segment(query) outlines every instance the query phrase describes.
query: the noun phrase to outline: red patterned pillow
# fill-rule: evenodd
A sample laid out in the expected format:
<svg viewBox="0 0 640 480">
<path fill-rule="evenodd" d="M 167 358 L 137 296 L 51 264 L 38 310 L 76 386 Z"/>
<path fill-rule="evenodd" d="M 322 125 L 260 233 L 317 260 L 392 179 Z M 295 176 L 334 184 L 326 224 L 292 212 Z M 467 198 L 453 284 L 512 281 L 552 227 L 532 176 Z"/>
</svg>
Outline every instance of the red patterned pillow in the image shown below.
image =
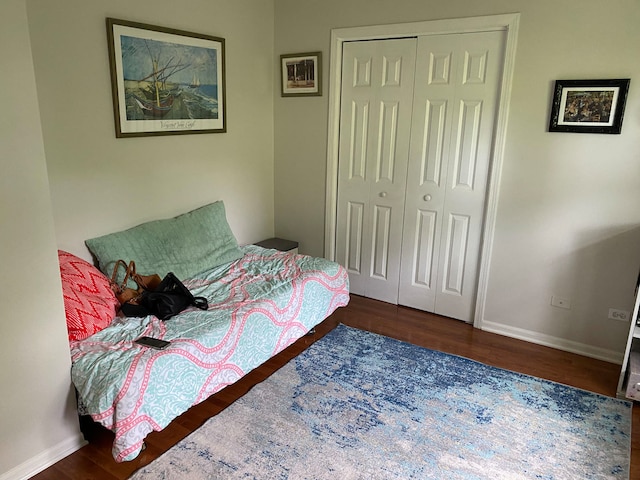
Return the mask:
<svg viewBox="0 0 640 480">
<path fill-rule="evenodd" d="M 66 317 L 69 340 L 82 340 L 107 327 L 115 317 L 118 304 L 116 297 L 110 287 L 109 280 L 106 276 L 91 264 L 67 252 L 59 250 L 58 255 L 60 267 Z"/>
</svg>

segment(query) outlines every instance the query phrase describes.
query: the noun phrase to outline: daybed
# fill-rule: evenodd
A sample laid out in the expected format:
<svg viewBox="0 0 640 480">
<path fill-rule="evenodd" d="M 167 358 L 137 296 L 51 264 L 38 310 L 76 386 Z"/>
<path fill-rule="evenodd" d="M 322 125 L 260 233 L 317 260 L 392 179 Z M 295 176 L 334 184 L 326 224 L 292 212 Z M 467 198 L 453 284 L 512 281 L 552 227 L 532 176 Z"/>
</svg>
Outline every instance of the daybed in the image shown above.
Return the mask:
<svg viewBox="0 0 640 480">
<path fill-rule="evenodd" d="M 112 455 L 119 462 L 133 459 L 138 455 L 148 432 L 162 429 L 183 412 L 228 385 L 233 383 L 305 334 L 339 307 L 348 304 L 348 277 L 344 268 L 328 260 L 267 249 L 251 245 L 239 248 L 226 221 L 223 203 L 217 202 L 174 218 L 147 223 L 132 229 L 86 241 L 87 245 L 96 258 L 101 273 L 88 263 L 66 252 L 59 252 L 72 359 L 72 377 L 82 409 L 96 421 L 115 432 Z M 205 296 L 210 304 L 206 311 L 191 308 L 163 322 L 152 315 L 142 318 L 113 317 L 117 306 L 106 275 L 119 258 L 135 261 L 140 274 L 174 272 L 195 296 Z M 171 341 L 166 350 L 156 350 L 133 343 L 143 335 Z"/>
</svg>

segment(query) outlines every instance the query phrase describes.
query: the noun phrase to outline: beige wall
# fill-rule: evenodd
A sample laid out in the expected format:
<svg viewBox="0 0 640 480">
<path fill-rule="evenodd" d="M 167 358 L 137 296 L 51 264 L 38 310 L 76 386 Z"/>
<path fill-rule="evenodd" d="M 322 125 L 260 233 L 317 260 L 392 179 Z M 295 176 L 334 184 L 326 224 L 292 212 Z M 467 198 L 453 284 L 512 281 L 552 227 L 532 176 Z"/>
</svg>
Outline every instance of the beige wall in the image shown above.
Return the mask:
<svg viewBox="0 0 640 480">
<path fill-rule="evenodd" d="M 331 28 L 339 28 L 521 12 L 520 27 L 495 234 L 483 323 L 487 329 L 604 358 L 620 358 L 629 324 L 606 319 L 609 307 L 632 309 L 633 289 L 640 262 L 640 64 L 636 60 L 640 52 L 640 3 L 632 0 L 608 1 L 605 9 L 599 0 L 563 1 L 488 0 L 484 2 L 420 0 L 373 1 L 363 0 L 308 2 L 276 0 L 275 54 L 321 50 L 325 55 L 323 81 L 327 83 Z M 303 253 L 323 254 L 328 95 L 312 98 L 281 98 L 276 87 L 275 112 L 275 176 L 276 234 L 300 241 Z M 632 78 L 622 135 L 593 135 L 550 133 L 546 132 L 554 79 Z M 571 299 L 571 311 L 549 306 L 552 294 Z"/>
<path fill-rule="evenodd" d="M 11 478 L 20 478 L 34 472 L 28 461 L 38 454 L 37 464 L 42 464 L 69 453 L 80 445 L 81 440 L 78 429 L 69 375 L 70 363 L 48 183 L 29 36 L 24 0 L 8 0 L 2 2 L 0 9 L 0 56 L 2 60 L 2 74 L 0 80 L 3 113 L 0 117 L 0 223 L 0 260 L 2 274 L 0 278 L 0 336 L 2 343 L 0 358 L 0 474 L 11 471 Z"/>
<path fill-rule="evenodd" d="M 273 234 L 277 234 L 301 241 L 303 253 L 323 254 L 328 95 L 303 99 L 279 97 L 278 54 L 322 50 L 327 66 L 331 28 L 520 12 L 522 16 L 496 230 L 484 321 L 492 329 L 594 354 L 621 352 L 626 325 L 606 320 L 607 307 L 631 309 L 632 288 L 640 261 L 640 187 L 640 102 L 638 50 L 640 43 L 640 4 L 635 0 L 613 0 L 603 12 L 601 0 L 483 2 L 419 0 L 326 0 L 322 2 L 279 0 L 156 0 L 88 2 L 77 0 L 6 0 L 0 6 L 0 50 L 4 62 L 0 83 L 5 113 L 0 119 L 2 224 L 0 256 L 5 274 L 0 286 L 4 309 L 0 329 L 4 343 L 1 351 L 0 478 L 17 478 L 78 445 L 77 426 L 70 400 L 69 359 L 55 252 L 57 246 L 87 257 L 83 239 L 175 213 L 222 198 L 227 205 L 230 222 L 241 244 Z M 109 16 L 210 34 L 227 38 L 228 134 L 121 139 L 114 136 L 104 19 Z M 632 83 L 622 136 L 545 133 L 554 78 L 632 77 Z M 573 308 L 565 312 L 548 306 L 551 294 L 572 298 Z"/>
<path fill-rule="evenodd" d="M 161 0 L 90 2 L 82 0 L 28 0 L 28 13 L 57 238 L 60 247 L 86 257 L 85 239 L 136 225 L 147 220 L 168 217 L 219 199 L 225 202 L 231 227 L 241 243 L 253 242 L 273 235 L 273 2 L 260 0 L 171 1 Z M 115 139 L 107 49 L 105 17 L 111 17 L 222 37 L 226 39 L 227 133 Z"/>
<path fill-rule="evenodd" d="M 0 480 L 24 478 L 78 448 L 81 441 L 69 373 L 70 361 L 56 252 L 57 246 L 89 259 L 83 239 L 135 225 L 143 221 L 173 215 L 218 199 L 224 200 L 231 225 L 240 243 L 249 243 L 273 235 L 273 2 L 261 0 L 187 0 L 175 3 L 165 0 L 89 2 L 76 0 L 7 0 L 0 6 L 0 50 L 3 61 L 0 79 L 4 111 L 0 121 L 1 196 L 0 212 L 2 221 L 0 251 L 4 274 L 0 280 L 3 309 L 0 381 L 3 386 L 0 407 Z M 105 25 L 108 16 L 218 36 L 226 38 L 227 122 L 228 133 L 115 139 Z"/>
</svg>

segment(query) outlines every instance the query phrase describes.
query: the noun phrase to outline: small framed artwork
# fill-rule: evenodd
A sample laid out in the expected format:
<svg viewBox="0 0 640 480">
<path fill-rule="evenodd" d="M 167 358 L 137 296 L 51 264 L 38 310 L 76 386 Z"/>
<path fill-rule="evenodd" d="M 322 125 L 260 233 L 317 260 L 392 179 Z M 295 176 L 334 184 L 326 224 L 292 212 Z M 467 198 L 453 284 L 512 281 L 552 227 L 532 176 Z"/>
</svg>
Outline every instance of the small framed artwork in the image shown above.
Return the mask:
<svg viewBox="0 0 640 480">
<path fill-rule="evenodd" d="M 321 83 L 322 75 L 321 66 L 322 60 L 322 56 L 321 52 L 313 52 L 309 53 L 289 54 L 280 56 L 281 62 L 281 96 L 285 97 L 304 96 L 322 96 L 322 87 Z"/>
<path fill-rule="evenodd" d="M 217 133 L 226 131 L 225 112 L 225 39 L 217 37 L 111 18 L 107 18 L 107 29 L 116 137 L 126 137 L 202 133 Z"/>
<path fill-rule="evenodd" d="M 630 79 L 606 79 L 604 80 L 556 80 L 549 124 L 549 132 L 599 133 L 608 134 L 620 134 L 626 100 Z"/>
</svg>

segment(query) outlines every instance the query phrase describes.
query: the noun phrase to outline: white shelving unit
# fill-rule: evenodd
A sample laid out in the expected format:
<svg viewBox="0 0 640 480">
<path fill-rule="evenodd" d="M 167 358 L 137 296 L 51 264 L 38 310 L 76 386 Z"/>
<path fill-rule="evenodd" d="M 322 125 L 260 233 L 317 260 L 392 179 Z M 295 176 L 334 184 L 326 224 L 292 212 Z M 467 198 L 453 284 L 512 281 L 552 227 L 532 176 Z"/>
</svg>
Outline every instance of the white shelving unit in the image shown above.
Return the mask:
<svg viewBox="0 0 640 480">
<path fill-rule="evenodd" d="M 635 302 L 633 312 L 631 318 L 629 333 L 622 365 L 617 388 L 617 397 L 632 400 L 640 400 L 640 389 L 635 399 L 627 395 L 627 389 L 629 381 L 630 371 L 630 356 L 632 351 L 640 352 L 640 318 L 639 314 L 640 308 L 640 288 L 637 288 Z M 640 377 L 633 380 L 640 383 Z M 640 372 L 634 372 L 636 375 Z"/>
</svg>

